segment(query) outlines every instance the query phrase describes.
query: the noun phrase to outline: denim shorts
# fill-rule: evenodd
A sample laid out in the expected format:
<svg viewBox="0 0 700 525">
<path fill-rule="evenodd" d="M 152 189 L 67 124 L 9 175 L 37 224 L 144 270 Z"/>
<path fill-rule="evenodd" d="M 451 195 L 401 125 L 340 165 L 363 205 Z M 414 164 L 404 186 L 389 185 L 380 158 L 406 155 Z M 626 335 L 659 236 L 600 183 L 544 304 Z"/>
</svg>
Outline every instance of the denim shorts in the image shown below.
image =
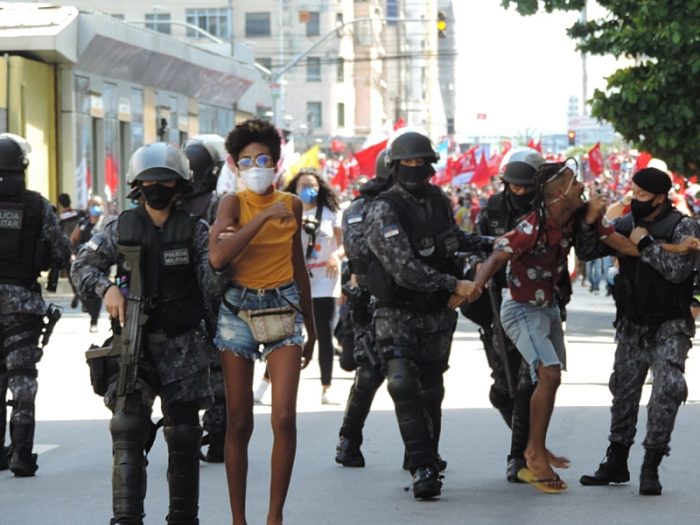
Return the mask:
<svg viewBox="0 0 700 525">
<path fill-rule="evenodd" d="M 216 335 L 213 343 L 222 351 L 229 351 L 237 355 L 251 360 L 266 359 L 270 352 L 284 346 L 302 346 L 304 342 L 303 331 L 304 326 L 302 313 L 297 313 L 295 321 L 295 334 L 278 342 L 262 343 L 255 340 L 247 323 L 235 314 L 222 302 L 220 306 Z M 225 293 L 226 300 L 232 305 L 242 310 L 256 310 L 289 306 L 290 303 L 299 308 L 301 298 L 294 282 L 276 288 L 264 290 L 250 289 L 234 285 L 230 286 Z"/>
<path fill-rule="evenodd" d="M 540 364 L 546 367 L 560 365 L 563 371 L 566 367 L 566 352 L 559 308 L 556 304 L 552 306 L 534 306 L 528 303 L 522 303 L 515 301 L 506 291 L 500 313 L 502 326 L 506 335 L 511 339 L 530 368 L 532 383 L 537 383 L 537 369 Z"/>
</svg>

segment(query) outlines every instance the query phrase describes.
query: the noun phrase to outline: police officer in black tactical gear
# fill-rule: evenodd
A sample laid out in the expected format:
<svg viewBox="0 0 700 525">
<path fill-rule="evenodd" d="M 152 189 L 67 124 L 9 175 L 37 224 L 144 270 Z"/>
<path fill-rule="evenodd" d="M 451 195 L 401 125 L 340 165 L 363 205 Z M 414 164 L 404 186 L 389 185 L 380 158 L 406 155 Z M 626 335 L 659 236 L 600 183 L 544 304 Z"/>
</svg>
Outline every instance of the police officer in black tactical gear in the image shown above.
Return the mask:
<svg viewBox="0 0 700 525">
<path fill-rule="evenodd" d="M 432 165 L 438 158 L 429 138 L 422 133 L 408 130 L 394 139 L 386 153 L 386 160 L 394 179 L 394 185 L 374 199 L 366 214 L 364 230 L 371 255 L 368 271 L 368 286 L 377 301 L 374 316 L 377 352 L 382 361 L 389 392 L 394 402 L 400 430 L 405 448 L 407 465 L 413 477 L 412 487 L 415 498 L 426 499 L 438 496 L 441 491 L 438 449 L 441 426 L 441 405 L 444 395 L 443 375 L 447 368 L 452 338 L 456 325 L 456 314 L 448 304 L 456 297 L 467 297 L 473 289 L 472 283 L 457 278 L 462 272 L 456 252 L 474 252 L 484 244 L 484 239 L 477 235 L 463 233 L 455 223 L 449 201 L 441 189 L 428 183 L 434 172 Z"/>
<path fill-rule="evenodd" d="M 29 163 L 30 146 L 22 137 L 4 132 L 0 137 L 0 470 L 10 469 L 16 477 L 33 476 L 37 469 L 37 455 L 32 453 L 35 427 L 35 399 L 37 392 L 37 364 L 42 356 L 44 343 L 39 348 L 39 340 L 44 328 L 43 319 L 47 311 L 37 280 L 41 271 L 51 268 L 67 268 L 71 252 L 70 243 L 51 204 L 38 193 L 25 189 L 25 171 Z M 7 420 L 6 405 L 12 406 L 10 422 L 10 449 L 4 447 Z M 12 401 L 6 402 L 8 388 L 12 395 Z"/>
<path fill-rule="evenodd" d="M 350 205 L 343 214 L 342 226 L 345 251 L 354 281 L 354 286 L 348 287 L 348 304 L 354 335 L 354 358 L 357 364 L 354 382 L 350 390 L 343 421 L 339 434 L 340 438 L 337 446 L 335 461 L 343 466 L 352 467 L 365 467 L 365 460 L 360 448 L 363 439 L 362 430 L 376 392 L 384 380 L 381 364 L 375 350 L 375 337 L 372 319 L 373 303 L 367 282 L 370 258 L 369 249 L 364 232 L 365 215 L 369 206 L 377 195 L 389 188 L 392 184 L 391 173 L 385 161 L 386 149 L 377 156 L 375 177 L 360 187 L 360 194 Z"/>
<path fill-rule="evenodd" d="M 585 486 L 629 482 L 628 456 L 635 437 L 640 398 L 648 370 L 652 371 L 652 390 L 647 409 L 647 430 L 643 445 L 645 453 L 640 475 L 639 493 L 643 495 L 661 495 L 662 489 L 657 470 L 663 457 L 670 453 L 670 441 L 679 407 L 686 400 L 688 391 L 684 376 L 685 364 L 695 331 L 695 322 L 691 314 L 696 255 L 685 252 L 671 253 L 670 249 L 686 240 L 700 237 L 700 227 L 697 221 L 682 214 L 673 207 L 668 197 L 672 184 L 668 173 L 649 166 L 633 175 L 633 196 L 630 213 L 616 220 L 615 230 L 637 244 L 640 257 L 619 257 L 619 273 L 615 279 L 613 294 L 617 310 L 615 323 L 617 348 L 609 386 L 613 396 L 608 450 L 605 457 L 594 474 L 581 476 L 580 481 Z M 593 235 L 589 230 L 582 235 Z"/>
<path fill-rule="evenodd" d="M 189 161 L 193 179 L 193 187 L 192 192 L 185 194 L 179 204 L 179 208 L 203 219 L 211 226 L 216 216 L 219 200 L 215 192 L 217 177 L 225 162 L 227 154 L 224 139 L 217 135 L 200 135 L 188 140 L 182 148 Z M 208 462 L 221 464 L 224 460 L 224 446 L 226 423 L 225 391 L 219 353 L 212 344 L 211 382 L 214 393 L 214 405 L 205 411 L 203 418 L 203 430 L 208 433 L 203 437 L 203 444 L 208 444 L 207 454 L 201 457 Z M 216 326 L 207 326 L 208 332 L 213 337 Z"/>
<path fill-rule="evenodd" d="M 203 218 L 209 225 L 213 224 L 218 207 L 219 199 L 215 192 L 218 176 L 225 163 L 227 154 L 223 137 L 212 134 L 194 136 L 183 144 L 182 148 L 189 161 L 190 168 L 192 172 L 192 191 L 182 196 L 179 207 L 193 215 Z"/>
<path fill-rule="evenodd" d="M 490 402 L 501 414 L 506 423 L 512 430 L 511 452 L 508 457 L 506 476 L 509 482 L 518 482 L 517 472 L 525 466 L 524 452 L 529 434 L 529 404 L 534 388 L 527 367 L 513 343 L 503 333 L 499 323 L 494 323 L 494 312 L 500 312 L 501 292 L 507 285 L 505 268 L 495 275 L 488 293 L 482 295 L 478 301 L 464 304 L 461 308 L 462 314 L 480 326 L 479 331 L 493 379 L 489 394 Z M 507 152 L 501 163 L 500 170 L 504 184 L 504 190 L 490 197 L 485 208 L 481 211 L 477 225 L 478 234 L 499 237 L 517 226 L 518 222 L 532 210 L 535 193 L 535 177 L 537 170 L 546 160 L 533 148 L 516 148 Z M 476 256 L 470 261 L 473 268 L 483 260 L 483 256 Z M 501 346 L 501 340 L 505 345 L 505 357 Z M 467 275 L 473 279 L 474 273 Z"/>
<path fill-rule="evenodd" d="M 124 396 L 118 395 L 117 375 L 113 374 L 99 382 L 106 382 L 105 403 L 114 412 L 109 426 L 113 442 L 113 514 L 112 525 L 142 525 L 144 514 L 143 503 L 146 485 L 146 453 L 155 431 L 151 422 L 152 405 L 156 396 L 160 396 L 163 413 L 164 434 L 168 449 L 169 511 L 166 520 L 171 525 L 198 525 L 199 469 L 199 452 L 202 435 L 198 411 L 209 406 L 212 398 L 210 380 L 211 346 L 201 325 L 204 318 L 211 313 L 211 305 L 218 300 L 216 281 L 208 262 L 208 227 L 204 221 L 174 207 L 175 200 L 190 189 L 191 176 L 187 159 L 179 149 L 164 143 L 154 143 L 138 149 L 131 157 L 127 179 L 142 194 L 142 203 L 135 209 L 126 211 L 92 238 L 79 253 L 71 269 L 71 277 L 83 295 L 94 293 L 103 297 L 109 315 L 124 327 L 125 299 L 133 270 L 124 264 L 127 247 L 141 246 L 141 272 L 143 313 L 149 317 L 142 331 L 142 354 L 135 391 Z M 117 263 L 117 282 L 106 278 L 110 267 Z"/>
</svg>

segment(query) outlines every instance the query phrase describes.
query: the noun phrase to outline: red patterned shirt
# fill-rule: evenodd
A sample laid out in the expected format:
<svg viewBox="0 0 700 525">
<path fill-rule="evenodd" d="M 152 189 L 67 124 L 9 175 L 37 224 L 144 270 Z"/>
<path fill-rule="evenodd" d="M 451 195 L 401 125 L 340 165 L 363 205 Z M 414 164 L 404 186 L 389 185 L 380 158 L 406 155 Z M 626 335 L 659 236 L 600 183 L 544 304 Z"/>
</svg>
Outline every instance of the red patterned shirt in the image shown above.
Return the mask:
<svg viewBox="0 0 700 525">
<path fill-rule="evenodd" d="M 493 247 L 496 250 L 513 254 L 508 273 L 508 282 L 512 298 L 516 301 L 537 306 L 550 306 L 555 304 L 557 286 L 566 268 L 567 257 L 571 248 L 574 244 L 574 218 L 561 227 L 547 214 L 544 232 L 539 235 L 539 226 L 537 214 L 533 211 L 522 220 L 515 228 L 498 239 Z M 604 238 L 614 232 L 612 225 L 604 225 L 599 220 L 596 225 L 600 237 Z"/>
</svg>

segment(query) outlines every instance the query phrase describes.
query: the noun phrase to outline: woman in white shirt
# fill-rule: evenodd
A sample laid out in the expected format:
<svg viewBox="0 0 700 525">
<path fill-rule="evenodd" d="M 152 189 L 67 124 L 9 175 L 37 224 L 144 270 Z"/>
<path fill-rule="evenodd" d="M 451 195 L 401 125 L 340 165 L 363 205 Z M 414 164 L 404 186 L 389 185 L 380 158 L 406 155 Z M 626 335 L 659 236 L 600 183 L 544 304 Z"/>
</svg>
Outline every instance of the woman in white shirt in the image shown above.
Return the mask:
<svg viewBox="0 0 700 525">
<path fill-rule="evenodd" d="M 305 250 L 306 266 L 309 273 L 317 335 L 319 362 L 321 374 L 322 392 L 321 403 L 331 404 L 327 394 L 331 384 L 334 352 L 333 337 L 333 323 L 336 303 L 340 295 L 340 269 L 341 261 L 344 256 L 342 240 L 341 217 L 338 200 L 333 191 L 314 168 L 304 168 L 290 181 L 285 191 L 299 195 L 303 205 L 303 218 L 302 241 Z"/>
</svg>

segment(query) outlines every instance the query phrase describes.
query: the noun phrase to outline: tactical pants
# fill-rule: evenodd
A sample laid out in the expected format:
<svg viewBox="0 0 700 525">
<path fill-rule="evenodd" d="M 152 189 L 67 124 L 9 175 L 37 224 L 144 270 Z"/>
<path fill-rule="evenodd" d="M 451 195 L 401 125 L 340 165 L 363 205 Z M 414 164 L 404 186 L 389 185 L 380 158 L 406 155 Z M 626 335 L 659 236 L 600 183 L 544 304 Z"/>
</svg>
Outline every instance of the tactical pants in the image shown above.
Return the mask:
<svg viewBox="0 0 700 525">
<path fill-rule="evenodd" d="M 358 366 L 356 370 L 354 382 L 351 387 L 342 424 L 339 435 L 346 438 L 351 441 L 353 445 L 360 446 L 363 440 L 363 436 L 362 431 L 372 403 L 377 390 L 384 380 L 384 376 L 380 369 L 370 367 Z"/>
<path fill-rule="evenodd" d="M 483 344 L 488 364 L 491 370 L 491 377 L 493 381 L 489 394 L 489 399 L 491 403 L 501 414 L 507 425 L 511 428 L 514 406 L 514 401 L 511 397 L 506 371 L 506 364 L 498 347 L 498 340 L 494 331 L 493 327 L 479 329 L 481 340 Z M 514 344 L 504 335 L 510 375 L 515 387 L 522 361 L 521 356 Z"/>
<path fill-rule="evenodd" d="M 210 368 L 210 379 L 214 397 L 213 405 L 205 411 L 202 422 L 204 430 L 210 435 L 224 435 L 226 430 L 226 414 L 225 391 L 223 379 L 223 372 L 221 367 L 219 351 L 213 348 L 214 355 L 212 359 L 212 364 Z"/>
<path fill-rule="evenodd" d="M 667 449 L 669 444 L 679 406 L 687 399 L 687 387 L 684 375 L 686 358 L 691 345 L 690 338 L 684 334 L 677 334 L 661 337 L 658 332 L 647 338 L 626 338 L 619 332 L 613 372 L 610 378 L 609 386 L 613 396 L 611 411 L 611 428 L 609 440 L 628 446 L 632 445 L 636 431 L 636 426 L 642 389 L 648 371 L 651 367 L 653 378 L 652 392 L 647 409 L 647 433 L 643 445 L 649 449 Z"/>
<path fill-rule="evenodd" d="M 9 314 L 0 316 L 0 435 L 4 442 L 6 419 L 6 399 L 8 388 L 13 398 L 8 404 L 12 407 L 10 419 L 11 433 L 23 436 L 22 441 L 27 453 L 31 453 L 35 421 L 35 400 L 37 392 L 37 365 L 43 354 L 42 350 L 37 346 L 41 330 L 42 317 L 34 314 Z"/>
<path fill-rule="evenodd" d="M 391 308 L 382 308 L 377 310 L 375 317 L 378 350 L 384 366 L 388 390 L 394 402 L 398 423 L 405 448 L 407 464 L 412 473 L 417 468 L 423 466 L 437 467 L 438 446 L 441 429 L 441 404 L 444 397 L 443 373 L 447 370 L 452 338 L 456 324 L 456 313 L 447 309 L 427 314 L 409 313 Z"/>
</svg>

